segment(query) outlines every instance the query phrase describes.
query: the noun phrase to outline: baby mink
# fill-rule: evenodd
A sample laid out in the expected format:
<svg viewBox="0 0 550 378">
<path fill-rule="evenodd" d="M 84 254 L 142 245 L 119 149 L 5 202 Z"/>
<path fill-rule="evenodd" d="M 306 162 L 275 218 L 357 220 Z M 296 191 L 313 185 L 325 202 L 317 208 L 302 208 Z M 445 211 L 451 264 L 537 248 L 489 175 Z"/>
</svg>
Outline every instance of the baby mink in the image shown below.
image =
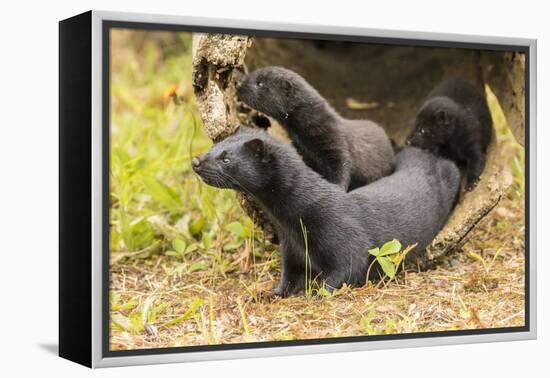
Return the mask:
<svg viewBox="0 0 550 378">
<path fill-rule="evenodd" d="M 293 144 L 307 165 L 320 174 L 327 180 L 348 190 L 365 185 L 391 173 L 394 166 L 394 153 L 391 142 L 383 129 L 374 122 L 366 120 L 349 120 L 340 116 L 317 91 L 300 76 L 294 72 L 281 67 L 270 66 L 251 72 L 237 85 L 237 97 L 249 106 L 277 120 L 286 131 Z"/>
<path fill-rule="evenodd" d="M 491 139 L 492 131 L 492 121 L 485 95 L 473 84 L 463 79 L 455 78 L 445 81 L 432 90 L 416 116 L 414 129 L 407 139 L 407 144 L 429 150 L 454 161 L 465 170 L 466 180 L 466 190 L 472 190 L 477 184 L 485 166 L 485 154 Z"/>
<path fill-rule="evenodd" d="M 261 208 L 274 226 L 280 240 L 281 260 L 281 275 L 279 284 L 272 294 L 284 297 L 304 293 L 306 262 L 304 228 L 307 236 L 309 276 L 325 282 L 328 290 L 341 287 L 345 283 L 352 286 L 361 286 L 365 283 L 370 260 L 368 250 L 396 238 L 405 246 L 419 243 L 406 257 L 413 258 L 423 251 L 446 222 L 459 188 L 460 172 L 453 162 L 414 147 L 406 147 L 397 154 L 395 172 L 370 184 L 349 192 L 327 181 L 306 165 L 292 146 L 279 142 L 263 130 L 255 129 L 246 130 L 241 127 L 235 134 L 216 144 L 206 154 L 193 158 L 192 165 L 195 172 L 209 185 L 220 188 L 228 188 L 247 193 Z M 376 278 L 373 268 L 371 278 Z"/>
</svg>

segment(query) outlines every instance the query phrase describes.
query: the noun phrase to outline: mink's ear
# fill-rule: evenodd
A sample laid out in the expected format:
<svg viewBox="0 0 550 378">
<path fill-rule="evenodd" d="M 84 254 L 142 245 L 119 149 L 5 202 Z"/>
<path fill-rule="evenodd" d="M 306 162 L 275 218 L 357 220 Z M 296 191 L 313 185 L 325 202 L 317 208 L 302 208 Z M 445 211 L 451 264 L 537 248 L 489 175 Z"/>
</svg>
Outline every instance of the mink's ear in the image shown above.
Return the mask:
<svg viewBox="0 0 550 378">
<path fill-rule="evenodd" d="M 268 162 L 270 159 L 270 153 L 269 148 L 262 139 L 257 138 L 244 142 L 244 147 L 249 151 L 259 158 L 263 162 Z"/>
<path fill-rule="evenodd" d="M 240 124 L 238 125 L 237 125 L 233 132 L 233 135 L 245 134 L 251 129 L 246 126 L 244 126 Z"/>
<path fill-rule="evenodd" d="M 286 96 L 289 96 L 294 94 L 294 86 L 293 86 L 291 81 L 287 79 L 283 78 L 282 80 L 281 78 L 281 84 Z"/>
<path fill-rule="evenodd" d="M 446 111 L 442 109 L 435 111 L 435 118 L 437 123 L 440 124 L 445 124 L 445 125 L 449 123 L 448 115 Z"/>
</svg>

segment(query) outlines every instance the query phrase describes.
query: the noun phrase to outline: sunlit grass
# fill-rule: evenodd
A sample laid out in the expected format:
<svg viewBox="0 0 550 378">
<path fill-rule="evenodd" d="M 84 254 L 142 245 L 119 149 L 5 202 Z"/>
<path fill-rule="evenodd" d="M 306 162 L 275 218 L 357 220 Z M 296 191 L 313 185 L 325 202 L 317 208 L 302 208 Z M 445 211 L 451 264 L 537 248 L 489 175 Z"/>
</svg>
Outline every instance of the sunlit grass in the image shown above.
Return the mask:
<svg viewBox="0 0 550 378">
<path fill-rule="evenodd" d="M 234 192 L 205 186 L 191 170 L 190 159 L 195 155 L 205 152 L 212 144 L 203 132 L 192 93 L 190 81 L 191 76 L 190 35 L 183 32 L 173 44 L 180 47 L 179 53 L 161 60 L 161 50 L 152 43 L 144 43 L 142 54 L 126 57 L 126 62 L 119 71 L 115 70 L 112 77 L 111 160 L 110 190 L 111 196 L 111 251 L 115 258 L 119 252 L 131 254 L 147 248 L 145 256 L 173 249 L 174 240 L 180 240 L 187 246 L 194 245 L 207 239 L 208 248 L 212 245 L 212 240 L 223 234 L 219 229 L 238 221 L 239 226 L 251 228 L 251 224 L 237 204 Z M 178 84 L 177 95 L 183 102 L 177 106 L 165 93 L 173 84 Z M 116 50 L 112 57 L 116 60 Z"/>
<path fill-rule="evenodd" d="M 525 150 L 516 140 L 508 124 L 503 111 L 496 97 L 490 88 L 486 85 L 486 94 L 492 117 L 495 130 L 502 153 L 501 154 L 511 168 L 513 180 L 512 185 L 507 193 L 519 199 L 523 199 L 525 190 Z"/>
</svg>

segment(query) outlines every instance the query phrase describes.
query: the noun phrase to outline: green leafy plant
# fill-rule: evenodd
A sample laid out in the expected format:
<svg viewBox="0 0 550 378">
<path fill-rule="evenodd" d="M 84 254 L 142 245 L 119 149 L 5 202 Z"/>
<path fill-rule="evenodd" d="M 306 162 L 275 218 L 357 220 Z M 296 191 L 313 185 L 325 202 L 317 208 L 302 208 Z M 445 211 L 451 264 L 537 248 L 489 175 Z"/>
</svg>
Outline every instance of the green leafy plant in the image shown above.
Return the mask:
<svg viewBox="0 0 550 378">
<path fill-rule="evenodd" d="M 229 242 L 224 245 L 224 250 L 233 250 L 237 249 L 242 246 L 246 239 L 250 239 L 251 241 L 255 239 L 253 223 L 249 218 L 244 218 L 239 221 L 234 221 L 227 224 L 224 228 L 228 231 L 232 238 Z"/>
<path fill-rule="evenodd" d="M 242 238 L 246 237 L 246 232 L 243 226 L 240 222 L 236 221 L 229 223 L 226 227 L 226 229 L 236 236 Z"/>
<path fill-rule="evenodd" d="M 372 323 L 375 318 L 375 314 L 376 316 L 374 309 L 371 308 L 367 313 L 360 321 L 360 325 L 363 331 L 369 335 L 376 335 L 380 334 L 380 331 L 375 328 L 372 324 Z"/>
<path fill-rule="evenodd" d="M 195 298 L 192 302 L 188 309 L 184 314 L 180 316 L 165 323 L 162 325 L 166 327 L 171 326 L 180 323 L 188 319 L 195 314 L 204 303 L 204 300 L 201 298 Z"/>
<path fill-rule="evenodd" d="M 375 263 L 378 263 L 385 275 L 391 280 L 395 277 L 397 271 L 406 256 L 417 244 L 409 246 L 402 250 L 402 245 L 398 240 L 394 239 L 387 242 L 380 248 L 376 247 L 368 250 L 369 254 L 374 257 L 367 271 L 367 280 L 370 275 L 370 271 Z"/>
<path fill-rule="evenodd" d="M 178 194 L 175 190 L 164 184 L 155 178 L 148 176 L 144 176 L 143 181 L 144 185 L 147 190 L 147 192 L 151 195 L 153 199 L 157 201 L 165 207 L 169 209 L 176 209 L 181 207 L 181 200 Z"/>
<path fill-rule="evenodd" d="M 147 220 L 142 218 L 139 218 L 132 222 L 126 227 L 124 229 L 122 236 L 125 244 L 130 251 L 138 250 L 145 247 L 150 244 L 153 240 L 155 235 L 153 228 Z"/>
<path fill-rule="evenodd" d="M 179 257 L 185 258 L 184 257 L 197 250 L 198 244 L 195 242 L 188 244 L 181 239 L 177 238 L 172 241 L 173 250 L 169 250 L 164 253 L 168 256 Z"/>
</svg>

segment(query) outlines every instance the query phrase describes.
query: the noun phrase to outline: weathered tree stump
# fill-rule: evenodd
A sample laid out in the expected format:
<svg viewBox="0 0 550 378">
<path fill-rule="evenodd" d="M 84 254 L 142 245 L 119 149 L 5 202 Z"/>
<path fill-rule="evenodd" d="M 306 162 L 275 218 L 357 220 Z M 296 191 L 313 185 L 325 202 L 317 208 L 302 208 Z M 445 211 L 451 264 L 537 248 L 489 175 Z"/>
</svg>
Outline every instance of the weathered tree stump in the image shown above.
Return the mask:
<svg viewBox="0 0 550 378">
<path fill-rule="evenodd" d="M 489 85 L 499 100 L 517 142 L 524 143 L 524 94 L 525 62 L 522 53 L 483 52 L 464 49 L 371 45 L 341 42 L 259 38 L 213 34 L 194 36 L 193 84 L 205 131 L 212 140 L 218 141 L 230 135 L 239 124 L 253 125 L 251 115 L 255 113 L 238 101 L 235 95 L 235 81 L 243 72 L 267 65 L 279 65 L 294 70 L 307 80 L 343 115 L 350 118 L 369 118 L 381 124 L 392 139 L 401 143 L 409 132 L 412 120 L 429 91 L 445 78 L 458 75 L 476 83 L 483 89 L 485 84 Z M 474 191 L 462 194 L 459 202 L 443 230 L 436 237 L 420 264 L 426 264 L 462 243 L 475 225 L 494 208 L 511 182 L 510 168 L 503 163 L 497 141 L 494 137 L 488 152 L 486 167 L 479 184 Z M 273 229 L 245 195 L 239 195 L 240 201 L 245 209 L 269 235 Z M 284 140 L 284 131 L 272 120 L 271 132 Z"/>
</svg>

